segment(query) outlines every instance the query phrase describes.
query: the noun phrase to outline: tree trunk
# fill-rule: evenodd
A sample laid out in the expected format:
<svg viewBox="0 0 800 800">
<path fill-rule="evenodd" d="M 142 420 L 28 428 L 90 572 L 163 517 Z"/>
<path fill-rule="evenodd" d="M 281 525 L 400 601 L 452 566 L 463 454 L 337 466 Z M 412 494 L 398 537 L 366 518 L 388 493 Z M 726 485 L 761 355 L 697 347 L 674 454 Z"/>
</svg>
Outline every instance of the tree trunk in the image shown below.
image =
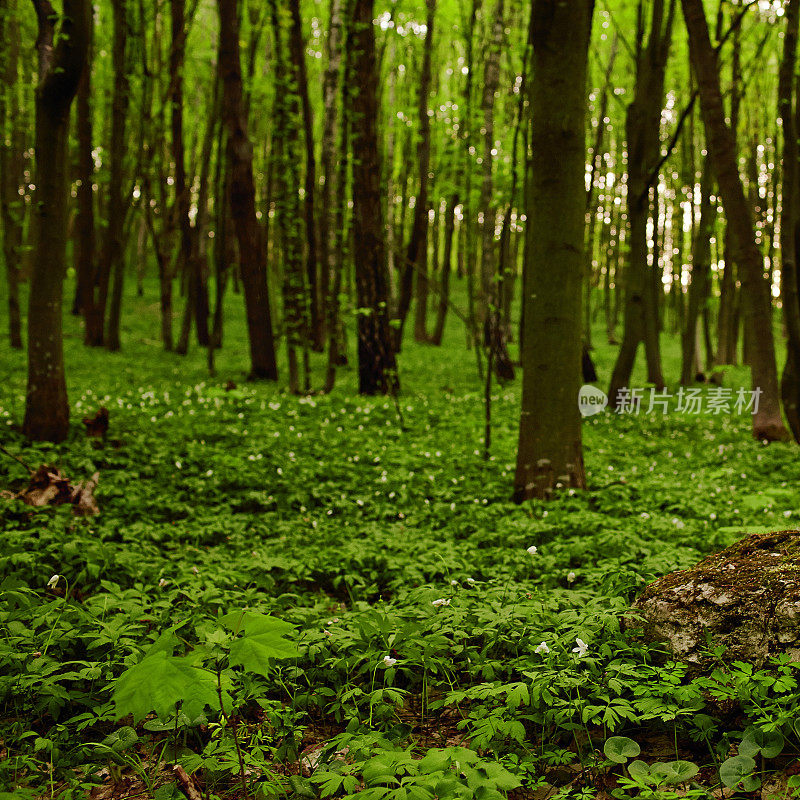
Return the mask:
<svg viewBox="0 0 800 800">
<path fill-rule="evenodd" d="M 697 365 L 699 360 L 698 338 L 700 315 L 710 291 L 711 263 L 710 239 L 717 207 L 712 202 L 711 196 L 713 187 L 712 174 L 706 159 L 704 163 L 700 203 L 700 219 L 693 242 L 692 255 L 691 281 L 688 293 L 688 305 L 685 322 L 682 332 L 682 356 L 681 385 L 686 386 L 690 385 L 698 379 Z"/>
<path fill-rule="evenodd" d="M 498 0 L 492 12 L 491 36 L 485 58 L 481 109 L 483 114 L 481 133 L 483 139 L 482 178 L 479 205 L 482 222 L 479 295 L 477 305 L 477 322 L 479 330 L 483 332 L 483 343 L 493 350 L 495 341 L 501 337 L 495 329 L 498 315 L 497 310 L 500 299 L 497 292 L 496 269 L 497 260 L 495 231 L 497 211 L 493 201 L 494 182 L 493 177 L 493 167 L 496 156 L 494 131 L 495 125 L 494 117 L 495 97 L 499 86 L 501 49 L 503 44 L 505 8 L 504 0 Z"/>
<path fill-rule="evenodd" d="M 247 133 L 247 123 L 243 110 L 242 75 L 239 48 L 239 24 L 236 0 L 218 0 L 220 21 L 218 66 L 222 87 L 222 119 L 227 131 L 227 152 L 230 209 L 239 245 L 240 272 L 244 293 L 251 362 L 250 379 L 277 380 L 278 376 L 268 292 L 266 254 L 256 213 L 253 173 L 253 149 Z"/>
<path fill-rule="evenodd" d="M 395 348 L 399 352 L 401 348 L 404 325 L 411 303 L 415 277 L 423 282 L 423 291 L 427 290 L 427 243 L 429 203 L 429 178 L 431 146 L 430 119 L 428 115 L 428 103 L 430 91 L 432 68 L 432 47 L 434 31 L 436 0 L 426 0 L 427 14 L 426 25 L 427 25 L 418 93 L 417 113 L 418 117 L 418 137 L 416 157 L 419 174 L 419 184 L 416 196 L 411 234 L 402 269 L 397 317 L 400 323 L 395 332 Z M 421 331 L 416 330 L 416 337 L 419 342 Z"/>
<path fill-rule="evenodd" d="M 38 20 L 39 82 L 36 91 L 36 124 L 35 145 L 37 176 L 37 233 L 29 298 L 28 325 L 28 380 L 23 433 L 33 440 L 61 441 L 66 438 L 69 428 L 69 408 L 63 359 L 62 318 L 63 282 L 66 270 L 65 254 L 67 235 L 68 185 L 67 150 L 70 110 L 87 58 L 91 20 L 91 6 L 88 0 L 64 0 L 58 42 L 54 45 L 55 30 L 58 15 L 47 0 L 36 0 L 35 5 Z"/>
<path fill-rule="evenodd" d="M 124 230 L 129 201 L 123 190 L 124 174 L 124 162 L 126 150 L 126 125 L 129 97 L 129 86 L 126 55 L 128 26 L 127 13 L 127 0 L 113 0 L 113 40 L 114 92 L 112 110 L 107 236 L 104 248 L 112 281 L 111 298 L 105 341 L 108 349 L 112 351 L 120 350 L 120 321 L 125 268 L 125 253 Z"/>
<path fill-rule="evenodd" d="M 527 188 L 526 273 L 524 294 L 523 395 L 513 499 L 548 498 L 558 485 L 586 488 L 578 397 L 581 380 L 582 332 L 582 282 L 584 271 L 585 175 L 586 73 L 593 0 L 574 0 L 568 4 L 556 0 L 535 0 L 532 10 L 533 54 L 532 86 L 531 173 Z"/>
<path fill-rule="evenodd" d="M 716 55 L 711 43 L 702 0 L 681 0 L 689 36 L 690 52 L 699 90 L 702 116 L 706 127 L 709 156 L 719 187 L 729 226 L 732 230 L 735 260 L 740 269 L 745 327 L 750 333 L 752 345 L 751 371 L 753 389 L 761 392 L 757 411 L 753 416 L 753 435 L 759 439 L 772 440 L 786 439 L 787 434 L 781 416 L 772 322 L 771 292 L 763 273 L 763 259 L 756 243 L 750 206 L 746 199 L 738 169 L 735 141 L 725 119 Z"/>
<path fill-rule="evenodd" d="M 388 301 L 388 276 L 383 208 L 380 182 L 382 174 L 377 129 L 378 112 L 377 95 L 377 75 L 373 21 L 374 0 L 354 0 L 347 39 L 349 55 L 348 75 L 353 161 L 353 243 L 358 311 L 357 326 L 358 335 L 359 389 L 360 394 L 397 393 L 399 386 L 394 349 L 390 333 Z"/>
<path fill-rule="evenodd" d="M 92 75 L 93 39 L 93 25 L 92 27 L 87 68 L 83 72 L 77 95 L 76 108 L 77 159 L 77 172 L 79 180 L 77 191 L 77 200 L 78 210 L 75 246 L 76 291 L 72 310 L 74 314 L 83 314 L 85 326 L 93 304 L 94 292 L 93 282 L 95 277 L 95 231 L 93 182 L 94 178 L 93 139 L 93 115 L 91 103 L 92 91 L 91 79 Z"/>
<path fill-rule="evenodd" d="M 309 296 L 311 289 L 307 282 L 308 273 L 304 270 L 300 204 L 299 143 L 301 136 L 300 114 L 296 81 L 290 77 L 289 56 L 284 51 L 282 14 L 274 0 L 270 4 L 274 37 L 274 65 L 276 78 L 283 91 L 276 94 L 273 109 L 276 177 L 276 199 L 275 226 L 279 236 L 283 270 L 283 306 L 290 393 L 297 394 L 310 389 L 308 370 L 305 370 L 305 380 L 301 382 L 299 352 L 303 353 L 303 365 L 308 363 L 307 355 L 309 332 Z M 316 254 L 312 268 L 316 274 Z M 306 223 L 310 222 L 306 204 Z M 313 214 L 310 219 L 313 228 Z M 293 70 L 297 75 L 296 64 Z"/>
<path fill-rule="evenodd" d="M 317 223 L 315 204 L 317 186 L 312 107 L 309 95 L 305 51 L 299 0 L 290 0 L 289 5 L 292 23 L 289 44 L 290 53 L 294 68 L 296 84 L 301 104 L 305 150 L 305 194 L 304 203 L 306 250 L 306 280 L 308 297 L 309 323 L 308 338 L 313 349 L 318 352 L 323 351 L 325 317 L 324 312 L 324 300 L 320 284 L 320 264 L 317 243 Z"/>
<path fill-rule="evenodd" d="M 19 27 L 17 17 L 16 0 L 11 0 L 4 14 L 0 14 L 0 45 L 3 49 L 0 59 L 0 138 L 0 222 L 3 234 L 3 255 L 7 278 L 9 341 L 11 348 L 22 349 L 19 285 L 25 209 L 24 201 L 19 195 L 19 188 L 24 182 L 24 127 L 19 110 L 15 108 L 14 98 L 19 78 Z"/>
<path fill-rule="evenodd" d="M 171 145 L 174 174 L 174 211 L 178 233 L 178 247 L 176 261 L 176 271 L 183 279 L 186 289 L 186 303 L 175 351 L 184 356 L 188 350 L 197 291 L 195 266 L 192 262 L 192 237 L 190 219 L 190 188 L 187 184 L 183 118 L 184 114 L 184 67 L 187 32 L 185 0 L 170 0 L 171 40 L 169 73 L 170 77 L 171 131 Z"/>
<path fill-rule="evenodd" d="M 798 172 L 797 114 L 800 106 L 796 107 L 796 89 L 795 72 L 800 14 L 800 0 L 790 0 L 786 8 L 786 29 L 784 37 L 783 57 L 779 77 L 779 112 L 782 124 L 783 158 L 782 209 L 780 229 L 781 263 L 781 294 L 785 325 L 787 333 L 787 356 L 781 382 L 781 393 L 784 412 L 791 431 L 795 439 L 800 443 L 800 296 L 798 291 L 797 244 L 798 224 L 800 220 L 800 183 Z"/>
<path fill-rule="evenodd" d="M 654 0 L 647 46 L 643 44 L 642 7 L 640 3 L 639 35 L 637 45 L 637 78 L 634 98 L 627 111 L 626 128 L 628 162 L 627 200 L 629 259 L 625 274 L 625 309 L 623 339 L 613 372 L 609 392 L 609 405 L 614 409 L 620 389 L 629 386 L 639 344 L 645 343 L 649 380 L 660 387 L 664 386 L 658 341 L 656 296 L 653 291 L 651 271 L 658 269 L 656 258 L 651 268 L 648 264 L 648 222 L 651 217 L 650 190 L 657 177 L 652 175 L 660 160 L 660 127 L 666 65 L 670 45 L 676 0 L 671 0 L 665 16 L 664 0 Z"/>
<path fill-rule="evenodd" d="M 430 340 L 433 345 L 438 346 L 442 344 L 447 314 L 449 306 L 450 282 L 452 271 L 452 253 L 455 230 L 456 212 L 459 202 L 459 195 L 457 189 L 449 201 L 446 213 L 444 236 L 444 252 L 442 262 L 439 268 L 439 280 L 438 291 L 439 295 L 436 320 L 433 333 Z M 459 161 L 459 154 L 454 157 Z"/>
<path fill-rule="evenodd" d="M 330 0 L 330 20 L 327 44 L 327 64 L 323 81 L 324 126 L 323 130 L 321 163 L 324 180 L 322 191 L 322 206 L 320 220 L 320 254 L 327 297 L 325 304 L 328 345 L 328 357 L 324 392 L 329 392 L 333 390 L 338 362 L 339 293 L 341 286 L 341 264 L 337 256 L 336 235 L 336 199 L 339 193 L 336 170 L 337 128 L 337 97 L 340 80 L 342 24 L 341 11 L 341 0 Z M 342 150 L 346 154 L 346 134 L 342 123 L 341 130 Z"/>
</svg>

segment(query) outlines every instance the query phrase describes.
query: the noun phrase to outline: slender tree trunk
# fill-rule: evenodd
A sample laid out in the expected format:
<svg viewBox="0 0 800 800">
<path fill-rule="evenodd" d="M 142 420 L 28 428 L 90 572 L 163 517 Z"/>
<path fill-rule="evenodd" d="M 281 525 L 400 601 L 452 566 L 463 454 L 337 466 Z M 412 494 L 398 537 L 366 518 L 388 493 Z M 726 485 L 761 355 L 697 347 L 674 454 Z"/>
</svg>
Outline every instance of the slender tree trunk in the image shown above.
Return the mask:
<svg viewBox="0 0 800 800">
<path fill-rule="evenodd" d="M 787 355 L 781 382 L 781 393 L 784 412 L 791 431 L 795 439 L 800 443 L 800 295 L 798 291 L 797 241 L 800 218 L 800 180 L 798 176 L 798 137 L 797 116 L 800 111 L 800 104 L 796 106 L 796 88 L 795 71 L 797 56 L 798 30 L 800 18 L 800 0 L 789 0 L 785 13 L 786 25 L 779 79 L 779 112 L 782 124 L 783 152 L 782 212 L 780 225 L 781 265 L 781 294 L 784 318 L 787 335 Z"/>
<path fill-rule="evenodd" d="M 74 315 L 84 314 L 87 302 L 92 302 L 94 291 L 92 284 L 95 274 L 95 233 L 93 184 L 94 180 L 93 137 L 93 115 L 91 102 L 92 92 L 93 24 L 90 29 L 90 40 L 88 62 L 82 76 L 78 90 L 76 104 L 77 172 L 78 177 L 77 198 L 78 213 L 76 222 L 75 251 L 76 288 L 72 311 Z"/>
<path fill-rule="evenodd" d="M 404 325 L 411 303 L 415 277 L 427 287 L 427 252 L 429 200 L 429 176 L 431 153 L 430 119 L 428 113 L 428 107 L 432 70 L 432 55 L 436 4 L 436 0 L 426 0 L 427 14 L 426 22 L 427 26 L 419 85 L 417 110 L 418 120 L 418 139 L 416 157 L 419 174 L 419 184 L 416 196 L 411 234 L 402 269 L 397 318 L 399 322 L 395 336 L 395 348 L 399 352 L 401 348 Z M 416 337 L 419 342 L 422 331 L 416 330 Z"/>
<path fill-rule="evenodd" d="M 468 348 L 475 347 L 479 378 L 482 374 L 482 353 L 476 299 L 477 259 L 476 255 L 477 245 L 476 229 L 477 225 L 472 197 L 473 169 L 472 143 L 473 139 L 473 89 L 475 64 L 474 51 L 477 16 L 482 4 L 482 0 L 472 0 L 470 17 L 466 33 L 465 51 L 466 51 L 465 65 L 467 72 L 464 90 L 463 150 L 464 172 L 463 231 L 464 235 L 462 251 L 467 288 L 467 309 L 468 327 L 466 339 Z"/>
<path fill-rule="evenodd" d="M 22 349 L 19 287 L 25 206 L 18 189 L 24 183 L 24 130 L 19 110 L 15 108 L 15 96 L 19 82 L 19 29 L 16 7 L 18 0 L 9 0 L 9 5 L 0 15 L 0 45 L 3 49 L 0 59 L 0 160 L 0 221 L 3 239 L 3 255 L 7 279 L 9 342 L 12 349 Z"/>
<path fill-rule="evenodd" d="M 319 353 L 323 350 L 325 317 L 324 312 L 324 294 L 321 290 L 320 279 L 320 261 L 317 243 L 317 218 L 315 207 L 317 180 L 312 108 L 309 94 L 304 41 L 300 8 L 300 0 L 288 0 L 292 23 L 289 44 L 301 106 L 305 149 L 305 194 L 304 203 L 306 250 L 306 279 L 310 320 L 309 327 L 309 337 L 312 348 Z"/>
<path fill-rule="evenodd" d="M 719 187 L 728 222 L 732 230 L 735 260 L 740 270 L 746 329 L 750 332 L 752 344 L 751 371 L 753 390 L 761 392 L 757 411 L 753 416 L 753 435 L 759 439 L 772 440 L 786 439 L 787 434 L 781 416 L 772 322 L 771 292 L 763 273 L 763 259 L 755 240 L 751 209 L 746 199 L 738 169 L 735 141 L 725 119 L 716 55 L 711 43 L 702 0 L 681 0 L 689 36 L 691 58 L 699 89 L 702 114 L 706 128 L 709 156 Z"/>
<path fill-rule="evenodd" d="M 452 271 L 452 254 L 455 235 L 456 212 L 460 201 L 457 189 L 449 200 L 446 212 L 444 235 L 444 250 L 442 262 L 439 268 L 439 284 L 438 289 L 439 295 L 436 320 L 433 333 L 430 340 L 433 345 L 440 346 L 442 343 L 449 305 L 450 289 L 450 283 Z M 458 154 L 454 157 L 459 160 Z"/>
<path fill-rule="evenodd" d="M 247 131 L 247 122 L 244 114 L 241 66 L 239 48 L 239 25 L 236 0 L 218 0 L 220 23 L 218 67 L 222 84 L 222 119 L 227 131 L 227 160 L 230 208 L 239 245 L 239 257 L 246 312 L 251 362 L 250 379 L 277 380 L 278 374 L 275 353 L 267 279 L 266 253 L 256 212 L 253 172 L 253 149 Z"/>
<path fill-rule="evenodd" d="M 595 238 L 597 215 L 597 205 L 595 199 L 595 187 L 600 169 L 607 125 L 606 121 L 613 69 L 617 52 L 617 40 L 616 35 L 611 46 L 611 51 L 606 69 L 604 83 L 602 89 L 592 154 L 590 177 L 586 200 L 586 211 L 588 219 L 588 228 L 586 240 L 586 298 L 584 312 L 584 340 L 588 348 L 592 348 L 591 313 L 592 287 L 594 271 Z"/>
<path fill-rule="evenodd" d="M 105 341 L 107 348 L 112 351 L 120 350 L 120 326 L 125 267 L 125 253 L 124 230 L 129 201 L 123 191 L 126 144 L 126 127 L 129 98 L 129 83 L 127 71 L 127 37 L 128 33 L 127 0 L 113 0 L 113 28 L 114 94 L 112 108 L 109 191 L 108 196 L 108 223 L 105 250 L 111 276 L 111 299 Z"/>
<path fill-rule="evenodd" d="M 568 4 L 556 0 L 535 0 L 532 10 L 533 48 L 531 174 L 527 189 L 527 230 L 523 366 L 523 395 L 513 499 L 548 498 L 558 485 L 586 488 L 578 396 L 581 381 L 582 283 L 584 271 L 585 174 L 586 74 L 593 0 L 574 0 Z"/>
<path fill-rule="evenodd" d="M 307 369 L 305 381 L 301 381 L 299 353 L 303 354 L 303 363 L 306 364 L 309 332 L 309 295 L 312 290 L 307 281 L 309 272 L 304 271 L 300 200 L 299 143 L 301 136 L 300 113 L 296 80 L 297 70 L 290 76 L 289 59 L 284 46 L 282 14 L 273 0 L 271 7 L 274 35 L 274 61 L 277 80 L 282 89 L 276 96 L 274 105 L 275 159 L 277 170 L 276 199 L 276 229 L 279 235 L 283 269 L 283 305 L 290 393 L 297 394 L 310 389 Z M 314 225 L 313 208 L 310 220 L 306 204 L 306 222 Z M 312 267 L 316 275 L 316 254 L 312 265 L 307 262 L 306 267 Z"/>
<path fill-rule="evenodd" d="M 91 20 L 91 6 L 87 0 L 64 0 L 58 42 L 54 43 L 58 15 L 47 0 L 35 0 L 35 7 L 38 21 L 39 81 L 36 91 L 36 124 L 35 145 L 37 176 L 37 232 L 29 298 L 28 325 L 28 381 L 23 432 L 29 438 L 36 440 L 60 441 L 66 438 L 69 428 L 69 408 L 63 359 L 62 316 L 63 282 L 66 270 L 65 256 L 68 212 L 68 173 L 67 150 L 70 110 L 87 58 Z"/>
<path fill-rule="evenodd" d="M 383 208 L 380 181 L 382 174 L 377 129 L 378 112 L 377 95 L 377 73 L 373 22 L 374 0 L 354 0 L 347 39 L 349 55 L 348 73 L 353 159 L 353 251 L 359 313 L 357 322 L 358 336 L 359 390 L 360 394 L 397 393 L 399 386 L 394 349 L 390 333 L 388 301 L 388 275 Z"/>
<path fill-rule="evenodd" d="M 629 386 L 639 344 L 645 343 L 649 380 L 662 388 L 664 384 L 658 343 L 657 310 L 651 283 L 652 273 L 659 268 L 655 259 L 651 268 L 648 264 L 648 222 L 651 218 L 650 192 L 656 176 L 652 174 L 660 159 L 660 124 L 663 102 L 665 73 L 676 0 L 670 0 L 669 10 L 665 9 L 664 0 L 653 0 L 648 41 L 646 47 L 643 42 L 643 5 L 639 6 L 639 33 L 637 43 L 637 76 L 635 94 L 626 114 L 626 134 L 628 154 L 627 200 L 629 259 L 625 274 L 625 310 L 623 339 L 612 375 L 608 401 L 612 408 L 616 406 L 620 389 Z M 656 215 L 654 227 L 659 223 Z"/>
<path fill-rule="evenodd" d="M 480 270 L 480 292 L 477 305 L 477 323 L 482 331 L 485 345 L 489 347 L 494 340 L 493 321 L 499 300 L 496 289 L 496 264 L 495 229 L 497 213 L 493 201 L 493 167 L 495 159 L 494 110 L 500 75 L 500 61 L 505 25 L 505 0 L 498 0 L 492 12 L 491 36 L 485 58 L 482 101 L 481 106 L 483 117 L 481 132 L 483 140 L 482 178 L 479 205 L 482 223 Z"/>
<path fill-rule="evenodd" d="M 711 258 L 710 241 L 716 210 L 711 198 L 713 186 L 712 172 L 706 158 L 703 169 L 703 177 L 701 185 L 700 218 L 693 243 L 692 256 L 691 281 L 688 293 L 688 305 L 685 322 L 682 332 L 682 356 L 681 385 L 688 386 L 698 379 L 697 363 L 699 354 L 698 339 L 700 316 L 710 290 L 711 268 Z"/>
<path fill-rule="evenodd" d="M 174 168 L 174 212 L 178 234 L 178 247 L 176 261 L 176 273 L 181 276 L 186 287 L 186 303 L 175 351 L 184 356 L 188 351 L 195 302 L 196 284 L 191 253 L 190 188 L 187 184 L 184 133 L 184 67 L 187 32 L 185 0 L 170 0 L 171 40 L 169 72 L 170 77 L 171 145 Z"/>
<path fill-rule="evenodd" d="M 338 362 L 339 293 L 341 286 L 341 265 L 337 257 L 336 236 L 336 199 L 339 190 L 336 171 L 337 96 L 340 82 L 342 25 L 341 12 L 341 0 L 330 0 L 330 18 L 327 45 L 327 63 L 323 83 L 324 122 L 321 163 L 324 180 L 322 191 L 322 204 L 320 220 L 320 255 L 325 281 L 324 286 L 328 296 L 325 303 L 328 344 L 328 359 L 324 389 L 326 393 L 333 390 Z M 347 150 L 345 133 L 341 125 L 341 138 L 344 143 L 343 152 Z"/>
</svg>

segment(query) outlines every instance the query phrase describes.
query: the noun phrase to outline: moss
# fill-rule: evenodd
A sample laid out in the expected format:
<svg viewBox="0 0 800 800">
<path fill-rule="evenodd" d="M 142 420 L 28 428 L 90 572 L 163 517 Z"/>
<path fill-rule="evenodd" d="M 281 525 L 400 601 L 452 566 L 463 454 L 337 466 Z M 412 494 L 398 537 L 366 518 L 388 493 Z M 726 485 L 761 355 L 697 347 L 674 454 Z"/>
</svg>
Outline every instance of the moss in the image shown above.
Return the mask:
<svg viewBox="0 0 800 800">
<path fill-rule="evenodd" d="M 695 586 L 708 583 L 720 590 L 728 590 L 737 595 L 751 596 L 756 592 L 763 601 L 763 589 L 774 595 L 779 593 L 781 598 L 786 594 L 786 583 L 782 578 L 789 573 L 793 578 L 800 570 L 800 531 L 793 530 L 751 535 L 721 552 L 709 556 L 691 569 L 671 573 L 648 585 L 641 594 L 637 605 L 670 590 L 674 590 L 691 583 Z"/>
</svg>

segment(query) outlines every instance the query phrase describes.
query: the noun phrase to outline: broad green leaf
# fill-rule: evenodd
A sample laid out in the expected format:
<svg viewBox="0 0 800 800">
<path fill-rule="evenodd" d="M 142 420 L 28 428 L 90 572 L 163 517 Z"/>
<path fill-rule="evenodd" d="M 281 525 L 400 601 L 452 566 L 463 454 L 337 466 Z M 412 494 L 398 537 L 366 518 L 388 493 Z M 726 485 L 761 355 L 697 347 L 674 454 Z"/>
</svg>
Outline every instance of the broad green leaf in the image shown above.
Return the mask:
<svg viewBox="0 0 800 800">
<path fill-rule="evenodd" d="M 621 764 L 626 762 L 629 758 L 634 758 L 640 754 L 641 750 L 640 746 L 632 739 L 622 736 L 612 736 L 605 741 L 603 749 L 604 753 L 612 762 Z"/>
<path fill-rule="evenodd" d="M 193 718 L 199 715 L 207 706 L 215 710 L 220 709 L 215 676 L 208 671 L 189 665 L 185 659 L 168 655 L 163 651 L 158 651 L 127 670 L 116 680 L 113 695 L 117 719 L 132 713 L 136 724 L 153 710 L 162 720 L 174 713 L 178 702 L 186 715 Z"/>
<path fill-rule="evenodd" d="M 643 760 L 635 760 L 626 766 L 632 779 L 639 781 L 644 781 L 650 778 L 650 768 Z"/>
<path fill-rule="evenodd" d="M 750 725 L 745 731 L 738 749 L 740 755 L 752 757 L 759 753 L 769 759 L 777 757 L 784 750 L 785 740 L 780 731 L 774 731 L 766 732 L 755 726 Z"/>
<path fill-rule="evenodd" d="M 752 791 L 760 785 L 760 781 L 752 776 L 756 768 L 756 763 L 752 757 L 739 755 L 727 759 L 720 767 L 720 778 L 726 787 L 731 788 L 740 788 L 745 791 Z"/>
<path fill-rule="evenodd" d="M 650 770 L 652 776 L 657 779 L 659 785 L 663 784 L 672 785 L 688 782 L 699 772 L 699 768 L 691 762 L 683 760 L 658 763 L 652 764 Z"/>
<path fill-rule="evenodd" d="M 281 636 L 295 634 L 296 630 L 294 626 L 278 618 L 260 613 L 247 610 L 242 610 L 227 613 L 219 618 L 220 623 L 236 634 L 243 632 L 248 635 L 271 633 Z"/>
<path fill-rule="evenodd" d="M 230 665 L 235 666 L 242 666 L 246 671 L 263 676 L 267 675 L 272 659 L 295 658 L 298 654 L 297 649 L 293 643 L 274 633 L 264 633 L 255 635 L 246 635 L 235 640 L 230 646 Z"/>
<path fill-rule="evenodd" d="M 122 752 L 133 746 L 138 740 L 138 736 L 135 730 L 129 726 L 125 726 L 108 735 L 102 743 L 116 752 Z"/>
</svg>

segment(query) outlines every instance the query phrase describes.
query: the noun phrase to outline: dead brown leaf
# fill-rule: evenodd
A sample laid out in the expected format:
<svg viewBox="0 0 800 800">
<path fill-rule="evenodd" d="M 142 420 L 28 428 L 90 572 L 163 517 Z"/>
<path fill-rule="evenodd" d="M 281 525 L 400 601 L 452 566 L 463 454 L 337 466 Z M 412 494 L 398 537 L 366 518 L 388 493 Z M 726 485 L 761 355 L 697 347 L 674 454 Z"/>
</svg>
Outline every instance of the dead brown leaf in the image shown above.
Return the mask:
<svg viewBox="0 0 800 800">
<path fill-rule="evenodd" d="M 58 468 L 46 465 L 42 465 L 32 473 L 28 486 L 16 494 L 6 493 L 7 497 L 19 499 L 26 504 L 33 507 L 55 506 L 69 504 L 73 506 L 73 513 L 79 516 L 93 516 L 99 514 L 99 508 L 93 495 L 99 481 L 99 473 L 94 473 L 87 481 L 72 485 L 68 479 Z"/>
</svg>

